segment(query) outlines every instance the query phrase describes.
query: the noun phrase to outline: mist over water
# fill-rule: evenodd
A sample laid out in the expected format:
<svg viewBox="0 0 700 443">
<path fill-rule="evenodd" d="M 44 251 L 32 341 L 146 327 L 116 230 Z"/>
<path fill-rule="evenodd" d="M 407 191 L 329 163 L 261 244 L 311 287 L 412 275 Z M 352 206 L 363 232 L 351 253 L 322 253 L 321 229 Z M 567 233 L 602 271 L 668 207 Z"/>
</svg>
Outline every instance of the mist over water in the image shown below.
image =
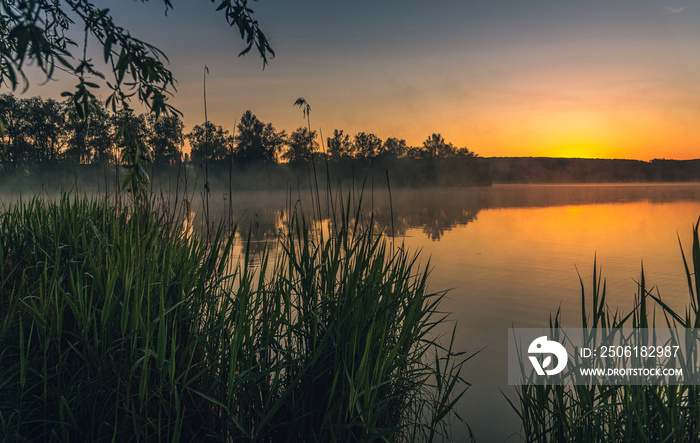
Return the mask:
<svg viewBox="0 0 700 443">
<path fill-rule="evenodd" d="M 314 176 L 312 172 L 298 176 L 298 180 L 266 189 L 275 178 L 266 175 L 265 169 L 252 168 L 234 178 L 220 170 L 209 175 L 207 196 L 205 171 L 194 164 L 164 172 L 155 171 L 147 188 L 156 199 L 169 208 L 178 208 L 185 200 L 196 220 L 191 225 L 204 229 L 207 210 L 210 224 L 237 225 L 240 234 L 251 232 L 257 238 L 276 237 L 280 223 L 294 211 L 302 213 L 310 219 L 328 220 L 347 208 L 348 202 L 353 215 L 359 207 L 364 215 L 372 216 L 375 224 L 387 234 L 403 236 L 411 229 L 420 229 L 431 240 L 439 241 L 445 234 L 456 227 L 474 222 L 481 211 L 502 208 L 525 208 L 599 204 L 615 204 L 645 201 L 656 203 L 700 200 L 700 186 L 695 183 L 636 184 L 584 184 L 496 185 L 489 187 L 436 187 L 422 188 L 388 187 L 386 182 L 378 178 L 332 183 Z M 129 200 L 129 191 L 122 188 L 124 173 L 117 177 L 114 166 L 93 166 L 74 171 L 66 170 L 16 176 L 0 183 L 0 203 L 8 204 L 19 199 L 33 196 L 54 197 L 64 193 Z"/>
</svg>

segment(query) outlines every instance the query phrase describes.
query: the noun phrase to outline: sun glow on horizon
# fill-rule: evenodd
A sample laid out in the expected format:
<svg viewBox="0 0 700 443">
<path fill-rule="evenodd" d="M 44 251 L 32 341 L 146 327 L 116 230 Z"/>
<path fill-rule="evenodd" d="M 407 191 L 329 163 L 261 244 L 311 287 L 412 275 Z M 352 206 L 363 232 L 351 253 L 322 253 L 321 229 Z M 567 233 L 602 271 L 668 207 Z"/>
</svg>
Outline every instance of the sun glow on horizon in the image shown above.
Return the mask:
<svg viewBox="0 0 700 443">
<path fill-rule="evenodd" d="M 544 156 L 549 157 L 574 158 L 611 158 L 609 148 L 597 146 L 592 146 L 588 144 L 581 144 L 573 143 L 570 145 L 564 145 L 548 150 Z"/>
</svg>

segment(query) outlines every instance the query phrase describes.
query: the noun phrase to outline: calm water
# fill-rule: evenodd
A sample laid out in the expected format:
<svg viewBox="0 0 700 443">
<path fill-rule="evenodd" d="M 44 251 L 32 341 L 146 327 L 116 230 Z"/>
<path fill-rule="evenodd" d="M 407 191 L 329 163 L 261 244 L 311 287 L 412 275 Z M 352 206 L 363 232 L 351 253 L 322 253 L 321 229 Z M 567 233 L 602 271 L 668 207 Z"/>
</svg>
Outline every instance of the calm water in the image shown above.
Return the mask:
<svg viewBox="0 0 700 443">
<path fill-rule="evenodd" d="M 506 359 L 507 351 L 507 328 L 512 327 L 546 327 L 552 313 L 561 305 L 564 327 L 580 327 L 581 305 L 580 274 L 588 291 L 592 286 L 593 265 L 595 256 L 607 282 L 607 296 L 611 307 L 629 311 L 637 290 L 636 283 L 643 263 L 647 282 L 656 286 L 666 302 L 675 307 L 685 307 L 688 297 L 678 239 L 690 250 L 692 224 L 700 217 L 700 184 L 665 184 L 661 185 L 586 185 L 528 186 L 506 185 L 483 189 L 394 190 L 390 207 L 387 191 L 364 192 L 363 206 L 373 208 L 375 217 L 412 250 L 422 250 L 423 261 L 431 260 L 431 290 L 451 289 L 443 305 L 457 323 L 457 349 L 472 352 L 484 349 L 466 365 L 464 376 L 472 385 L 459 406 L 459 412 L 470 424 L 478 441 L 521 441 L 519 421 L 500 391 L 514 399 L 515 389 L 507 385 Z M 247 195 L 239 202 L 234 201 L 234 212 L 251 217 L 260 238 L 274 231 L 274 222 L 264 220 L 272 214 L 279 216 L 283 203 L 296 199 L 272 194 Z M 454 433 L 456 441 L 467 441 L 467 433 L 458 427 Z"/>
<path fill-rule="evenodd" d="M 457 348 L 469 351 L 483 350 L 467 364 L 465 377 L 472 385 L 460 408 L 479 441 L 520 441 L 518 419 L 498 389 L 514 400 L 514 388 L 508 386 L 506 369 L 507 331 L 508 327 L 547 327 L 550 315 L 561 305 L 565 327 L 581 327 L 581 296 L 579 272 L 588 291 L 592 286 L 593 261 L 595 256 L 607 282 L 607 294 L 610 306 L 629 311 L 633 302 L 642 263 L 648 283 L 655 284 L 664 299 L 674 307 L 683 307 L 689 301 L 678 238 L 690 249 L 692 224 L 700 217 L 700 186 L 663 185 L 658 186 L 498 186 L 484 192 L 485 206 L 468 222 L 459 222 L 447 229 L 435 241 L 428 238 L 425 227 L 407 229 L 407 243 L 430 255 L 433 268 L 431 283 L 434 289 L 453 288 L 443 307 L 454 314 L 458 329 Z M 452 194 L 456 205 L 469 199 L 469 192 Z"/>
<path fill-rule="evenodd" d="M 648 284 L 655 285 L 666 302 L 676 309 L 686 307 L 688 296 L 678 239 L 690 251 L 692 226 L 700 215 L 700 184 L 663 184 L 657 185 L 501 185 L 480 189 L 394 190 L 390 202 L 387 190 L 364 191 L 361 204 L 365 211 L 372 210 L 377 221 L 396 235 L 394 242 L 404 242 L 410 250 L 420 250 L 424 264 L 429 258 L 432 269 L 430 290 L 450 290 L 442 308 L 453 313 L 452 319 L 457 323 L 456 349 L 471 352 L 482 351 L 466 364 L 463 376 L 472 386 L 462 400 L 458 410 L 471 426 L 478 441 L 521 441 L 519 421 L 502 394 L 515 399 L 515 389 L 507 385 L 507 328 L 512 327 L 547 327 L 551 313 L 561 306 L 564 327 L 580 327 L 581 305 L 580 274 L 588 292 L 592 286 L 593 261 L 595 256 L 607 282 L 607 298 L 611 307 L 629 311 L 633 302 L 642 263 Z M 300 206 L 307 212 L 314 206 L 327 214 L 326 196 L 319 205 L 311 205 L 309 194 L 275 192 L 234 194 L 232 209 L 225 194 L 212 192 L 212 218 L 232 215 L 242 228 L 251 226 L 257 244 L 274 243 L 274 234 L 293 206 Z M 466 441 L 468 433 L 457 426 L 454 430 L 455 441 Z M 352 207 L 360 204 L 359 192 L 352 193 Z"/>
</svg>

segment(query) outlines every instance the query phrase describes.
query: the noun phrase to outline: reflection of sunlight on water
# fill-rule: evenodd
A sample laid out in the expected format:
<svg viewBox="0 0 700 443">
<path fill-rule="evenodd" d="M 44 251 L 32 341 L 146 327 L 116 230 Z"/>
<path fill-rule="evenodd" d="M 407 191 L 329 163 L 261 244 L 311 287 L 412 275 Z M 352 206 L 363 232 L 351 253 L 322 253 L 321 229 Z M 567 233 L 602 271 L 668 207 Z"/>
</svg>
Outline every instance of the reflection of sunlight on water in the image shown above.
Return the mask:
<svg viewBox="0 0 700 443">
<path fill-rule="evenodd" d="M 293 218 L 289 215 L 293 212 L 283 209 L 278 212 L 279 216 L 275 217 L 275 224 L 276 230 L 280 235 L 284 232 L 291 222 Z"/>
<path fill-rule="evenodd" d="M 196 213 L 191 210 L 191 206 L 187 200 L 184 200 L 184 207 L 185 215 L 183 219 L 182 227 L 183 233 L 181 234 L 185 237 L 192 235 L 194 231 L 194 221 L 196 217 Z"/>
<path fill-rule="evenodd" d="M 636 283 L 643 261 L 647 284 L 657 285 L 664 301 L 682 313 L 688 302 L 688 291 L 677 235 L 688 252 L 692 243 L 691 226 L 700 214 L 700 201 L 664 199 L 661 203 L 644 200 L 634 202 L 586 203 L 575 205 L 494 208 L 482 210 L 474 223 L 454 228 L 439 242 L 431 242 L 416 229 L 405 244 L 423 249 L 423 256 L 430 256 L 433 269 L 429 285 L 436 290 L 452 287 L 442 307 L 458 320 L 457 349 L 471 352 L 487 347 L 466 366 L 463 377 L 473 385 L 460 407 L 460 412 L 472 426 L 479 441 L 503 441 L 519 431 L 519 420 L 498 389 L 514 399 L 515 388 L 507 385 L 507 331 L 509 327 L 547 327 L 550 315 L 561 306 L 564 327 L 581 327 L 581 291 L 577 270 L 583 279 L 589 307 L 593 260 L 596 256 L 607 286 L 606 299 L 613 311 L 630 312 L 637 289 Z"/>
</svg>

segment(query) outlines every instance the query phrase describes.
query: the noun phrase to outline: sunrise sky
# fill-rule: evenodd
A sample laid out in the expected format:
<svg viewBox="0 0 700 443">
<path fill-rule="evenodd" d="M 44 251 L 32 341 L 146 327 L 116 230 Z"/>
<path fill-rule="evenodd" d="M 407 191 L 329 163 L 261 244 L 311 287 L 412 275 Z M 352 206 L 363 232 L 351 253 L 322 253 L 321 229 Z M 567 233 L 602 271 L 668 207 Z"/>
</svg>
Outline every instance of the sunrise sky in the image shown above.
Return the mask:
<svg viewBox="0 0 700 443">
<path fill-rule="evenodd" d="M 420 145 L 432 132 L 439 132 L 452 144 L 467 147 L 482 156 L 546 156 L 650 159 L 655 158 L 700 158 L 700 1 L 649 0 L 569 0 L 417 1 L 261 0 L 251 6 L 277 55 L 263 72 L 261 59 L 254 53 L 238 58 L 243 44 L 211 2 L 173 0 L 174 9 L 165 16 L 162 2 L 154 0 L 145 4 L 138 2 L 97 2 L 113 8 L 116 19 L 134 35 L 158 46 L 170 57 L 170 67 L 180 84 L 172 103 L 183 112 L 187 131 L 204 120 L 202 77 L 205 63 L 209 68 L 207 83 L 209 120 L 230 130 L 247 108 L 264 121 L 289 132 L 305 124 L 301 110 L 292 103 L 301 96 L 311 105 L 311 125 L 326 137 L 339 128 L 352 135 L 359 131 L 372 132 L 384 139 L 391 136 L 405 139 L 409 145 Z M 52 87 L 33 84 L 28 95 L 44 95 Z"/>
</svg>

